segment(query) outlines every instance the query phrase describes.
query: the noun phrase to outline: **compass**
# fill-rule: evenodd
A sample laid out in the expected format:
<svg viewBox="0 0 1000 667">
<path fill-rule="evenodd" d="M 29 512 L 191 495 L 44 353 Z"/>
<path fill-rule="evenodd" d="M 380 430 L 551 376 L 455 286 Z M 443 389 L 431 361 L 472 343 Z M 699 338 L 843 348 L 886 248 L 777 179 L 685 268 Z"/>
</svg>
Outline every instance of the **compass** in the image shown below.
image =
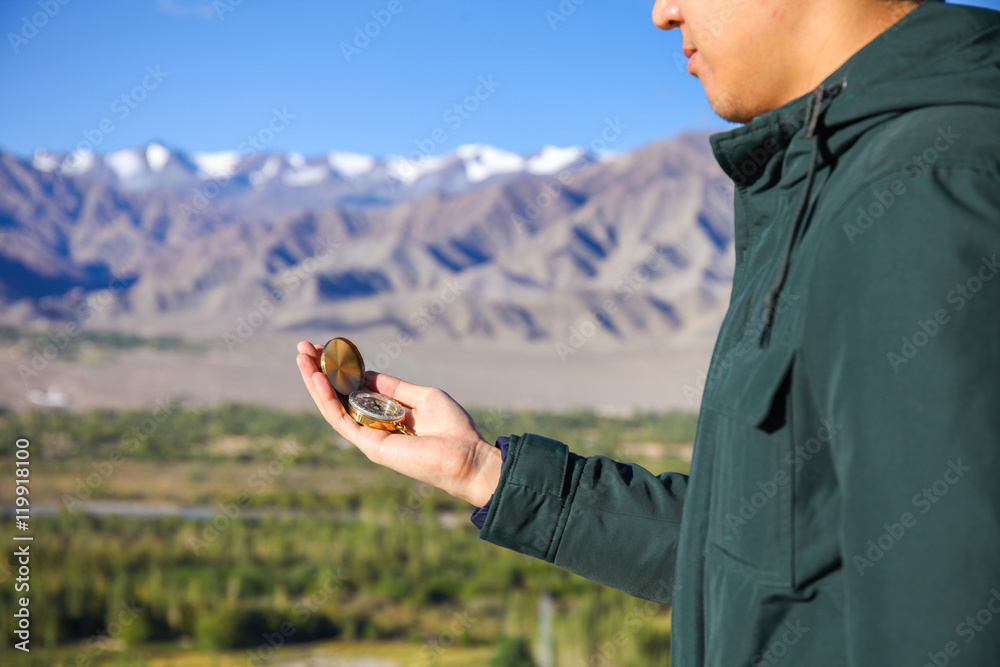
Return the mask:
<svg viewBox="0 0 1000 667">
<path fill-rule="evenodd" d="M 338 337 L 326 342 L 321 354 L 321 369 L 339 395 L 347 397 L 347 408 L 349 413 L 356 422 L 365 426 L 388 431 L 397 431 L 407 435 L 415 435 L 402 424 L 408 409 L 395 400 L 387 396 L 362 389 L 365 378 L 365 369 L 363 359 L 357 347 L 347 338 Z"/>
</svg>

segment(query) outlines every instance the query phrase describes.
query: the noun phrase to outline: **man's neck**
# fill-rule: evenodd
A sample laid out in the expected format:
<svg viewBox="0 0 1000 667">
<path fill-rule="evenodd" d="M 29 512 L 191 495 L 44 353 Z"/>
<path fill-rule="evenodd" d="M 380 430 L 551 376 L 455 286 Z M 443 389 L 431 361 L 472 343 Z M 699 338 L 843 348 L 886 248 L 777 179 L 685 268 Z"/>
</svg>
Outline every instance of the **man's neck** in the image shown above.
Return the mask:
<svg viewBox="0 0 1000 667">
<path fill-rule="evenodd" d="M 801 37 L 794 61 L 800 64 L 796 69 L 782 104 L 806 94 L 818 86 L 844 63 L 864 47 L 919 6 L 922 0 L 911 2 L 888 0 L 848 0 L 841 2 L 829 2 L 815 3 L 816 10 L 803 19 L 798 31 Z"/>
</svg>

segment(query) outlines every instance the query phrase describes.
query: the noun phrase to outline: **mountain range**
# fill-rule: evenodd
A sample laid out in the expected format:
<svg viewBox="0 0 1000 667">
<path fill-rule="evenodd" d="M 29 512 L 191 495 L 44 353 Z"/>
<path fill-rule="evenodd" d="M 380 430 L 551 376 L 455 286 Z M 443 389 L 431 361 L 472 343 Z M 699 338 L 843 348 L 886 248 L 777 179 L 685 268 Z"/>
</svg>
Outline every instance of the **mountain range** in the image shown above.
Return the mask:
<svg viewBox="0 0 1000 667">
<path fill-rule="evenodd" d="M 259 330 L 286 332 L 378 330 L 403 342 L 424 337 L 451 343 L 503 341 L 546 344 L 568 355 L 590 338 L 611 346 L 643 340 L 673 348 L 710 343 L 727 306 L 733 267 L 732 186 L 715 163 L 705 135 L 687 134 L 617 155 L 595 155 L 582 148 L 547 147 L 533 155 L 520 155 L 482 144 L 462 146 L 447 154 L 378 157 L 336 152 L 312 158 L 296 153 L 186 153 L 155 142 L 140 148 L 101 154 L 39 151 L 27 158 L 0 151 L 0 322 L 20 326 L 77 322 L 93 328 L 176 334 L 232 346 Z"/>
</svg>

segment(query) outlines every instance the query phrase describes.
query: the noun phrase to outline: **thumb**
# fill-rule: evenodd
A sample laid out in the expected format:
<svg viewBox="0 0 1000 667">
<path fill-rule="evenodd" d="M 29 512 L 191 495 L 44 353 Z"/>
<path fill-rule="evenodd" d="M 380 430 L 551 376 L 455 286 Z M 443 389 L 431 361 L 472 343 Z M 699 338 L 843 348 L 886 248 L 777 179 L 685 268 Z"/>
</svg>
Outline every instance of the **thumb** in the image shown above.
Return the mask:
<svg viewBox="0 0 1000 667">
<path fill-rule="evenodd" d="M 410 383 L 393 376 L 373 371 L 366 371 L 366 383 L 378 393 L 390 397 L 408 407 L 415 407 L 427 396 L 431 388 Z"/>
</svg>

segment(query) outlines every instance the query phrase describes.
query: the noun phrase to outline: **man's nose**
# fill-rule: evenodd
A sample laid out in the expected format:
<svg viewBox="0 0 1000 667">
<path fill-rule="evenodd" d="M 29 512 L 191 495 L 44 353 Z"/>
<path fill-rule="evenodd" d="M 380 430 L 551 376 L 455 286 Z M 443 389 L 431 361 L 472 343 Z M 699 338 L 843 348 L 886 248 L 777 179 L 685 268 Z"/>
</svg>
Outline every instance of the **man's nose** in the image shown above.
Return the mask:
<svg viewBox="0 0 1000 667">
<path fill-rule="evenodd" d="M 661 29 L 668 30 L 679 27 L 683 21 L 680 9 L 675 0 L 656 0 L 652 14 L 654 24 Z"/>
</svg>

